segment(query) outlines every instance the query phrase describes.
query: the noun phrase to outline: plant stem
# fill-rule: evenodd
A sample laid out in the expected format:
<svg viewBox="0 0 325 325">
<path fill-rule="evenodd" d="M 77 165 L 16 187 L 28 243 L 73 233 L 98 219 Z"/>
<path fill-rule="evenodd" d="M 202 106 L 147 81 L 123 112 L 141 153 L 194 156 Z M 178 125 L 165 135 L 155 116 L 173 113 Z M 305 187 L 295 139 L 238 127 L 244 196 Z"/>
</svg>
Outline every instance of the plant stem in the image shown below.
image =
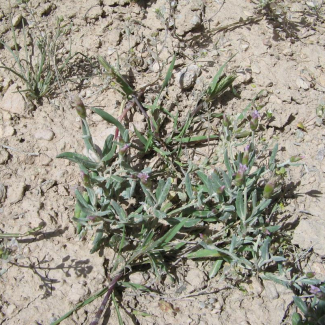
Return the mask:
<svg viewBox="0 0 325 325">
<path fill-rule="evenodd" d="M 122 271 L 121 273 L 120 271 L 113 279 L 110 284 L 108 288 L 108 290 L 103 300 L 101 305 L 96 314 L 94 321 L 91 322 L 90 325 L 98 325 L 100 319 L 102 314 L 105 309 L 109 299 L 118 281 L 123 275 Z"/>
</svg>

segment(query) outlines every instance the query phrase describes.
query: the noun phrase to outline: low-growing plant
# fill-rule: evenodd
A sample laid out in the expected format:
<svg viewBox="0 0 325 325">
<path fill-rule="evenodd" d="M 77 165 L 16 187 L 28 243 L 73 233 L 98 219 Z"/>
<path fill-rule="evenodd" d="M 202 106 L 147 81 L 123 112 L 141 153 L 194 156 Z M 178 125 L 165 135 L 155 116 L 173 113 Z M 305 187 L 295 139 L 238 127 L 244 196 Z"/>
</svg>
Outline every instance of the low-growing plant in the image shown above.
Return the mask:
<svg viewBox="0 0 325 325">
<path fill-rule="evenodd" d="M 315 278 L 315 272 L 308 272 L 301 274 L 298 270 L 294 271 L 291 267 L 286 269 L 279 265 L 279 270 L 277 274 L 267 273 L 262 274 L 262 278 L 271 280 L 288 288 L 293 290 L 296 294 L 293 298 L 294 303 L 300 313 L 296 312 L 292 313 L 292 325 L 322 325 L 325 321 L 325 282 Z"/>
<path fill-rule="evenodd" d="M 114 300 L 114 290 L 117 284 L 142 290 L 149 289 L 123 280 L 135 266 L 148 265 L 158 278 L 169 273 L 169 264 L 184 259 L 210 259 L 214 262 L 209 274 L 210 278 L 214 277 L 224 265 L 230 266 L 237 276 L 243 279 L 252 274 L 259 274 L 285 260 L 281 245 L 274 245 L 281 233 L 281 227 L 272 220 L 277 210 L 276 200 L 281 188 L 281 178 L 275 173 L 279 165 L 276 161 L 277 144 L 273 149 L 269 158 L 269 149 L 266 144 L 261 145 L 258 136 L 261 117 L 255 106 L 258 95 L 241 113 L 234 117 L 208 112 L 221 94 L 231 86 L 235 76 L 224 76 L 222 67 L 214 78 L 194 109 L 190 111 L 184 124 L 179 121 L 178 117 L 160 107 L 159 100 L 171 77 L 175 59 L 171 63 L 161 89 L 152 105 L 142 105 L 136 92 L 117 71 L 101 57 L 101 63 L 111 75 L 120 91 L 129 102 L 125 104 L 119 120 L 99 108 L 88 108 L 116 127 L 116 133 L 107 137 L 103 148 L 99 148 L 93 141 L 87 120 L 87 109 L 79 96 L 74 99 L 75 108 L 81 119 L 83 138 L 87 152 L 87 156 L 71 152 L 61 154 L 57 157 L 67 159 L 79 165 L 83 184 L 76 192 L 75 220 L 80 238 L 87 238 L 87 232 L 95 232 L 91 254 L 101 247 L 109 247 L 115 251 L 116 255 L 109 268 L 111 282 L 105 291 L 101 291 L 94 296 L 106 295 L 92 325 L 97 325 L 110 297 Z M 217 140 L 215 154 L 196 165 L 184 155 L 184 147 Z M 146 116 L 147 130 L 142 134 L 134 128 L 134 134 L 123 125 L 126 108 L 134 106 Z M 221 126 L 218 134 L 193 134 L 194 128 L 199 122 L 196 117 L 208 114 L 214 118 L 221 118 Z M 160 159 L 161 163 L 155 170 L 145 165 L 139 168 L 139 155 L 149 154 Z M 172 134 L 163 135 L 162 128 L 166 118 L 174 126 Z M 84 306 L 84 302 L 52 324 L 58 324 L 75 310 Z M 290 160 L 280 166 L 288 167 L 296 162 Z M 115 301 L 114 305 L 119 316 L 119 306 Z M 212 231 L 215 224 L 221 231 Z"/>
<path fill-rule="evenodd" d="M 72 57 L 71 50 L 65 55 L 61 54 L 58 57 L 58 52 L 61 48 L 61 36 L 69 33 L 71 27 L 71 23 L 65 23 L 62 18 L 57 18 L 56 27 L 52 33 L 38 30 L 31 30 L 26 26 L 24 18 L 22 19 L 23 47 L 23 55 L 21 52 L 20 46 L 17 41 L 17 36 L 16 29 L 11 22 L 12 39 L 14 43 L 13 48 L 2 40 L 0 42 L 7 50 L 11 55 L 14 60 L 14 65 L 10 66 L 3 63 L 0 67 L 16 75 L 24 83 L 25 88 L 19 91 L 25 92 L 28 98 L 37 100 L 50 95 L 59 81 L 61 75 L 66 68 Z M 29 45 L 28 38 L 31 36 L 32 45 Z"/>
</svg>

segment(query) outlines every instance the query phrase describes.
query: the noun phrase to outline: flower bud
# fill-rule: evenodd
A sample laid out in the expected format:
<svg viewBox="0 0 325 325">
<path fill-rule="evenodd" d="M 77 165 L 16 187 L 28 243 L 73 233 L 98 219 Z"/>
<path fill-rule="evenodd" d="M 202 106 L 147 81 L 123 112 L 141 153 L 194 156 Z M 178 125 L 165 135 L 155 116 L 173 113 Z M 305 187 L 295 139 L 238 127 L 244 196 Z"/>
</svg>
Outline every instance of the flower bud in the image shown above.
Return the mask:
<svg viewBox="0 0 325 325">
<path fill-rule="evenodd" d="M 247 166 L 249 161 L 249 151 L 250 145 L 248 145 L 245 147 L 244 154 L 242 161 L 242 164 Z"/>
<path fill-rule="evenodd" d="M 303 159 L 305 157 L 301 155 L 295 155 L 297 156 L 293 156 L 290 158 L 290 162 L 292 163 L 297 162 Z"/>
<path fill-rule="evenodd" d="M 80 97 L 76 95 L 73 98 L 74 105 L 79 116 L 84 119 L 85 117 L 86 119 L 86 109 Z"/>
<path fill-rule="evenodd" d="M 148 181 L 149 175 L 146 173 L 140 172 L 142 173 L 140 173 L 137 175 L 140 180 L 143 184 L 146 184 Z"/>
<path fill-rule="evenodd" d="M 83 172 L 81 172 L 81 176 L 83 183 L 85 187 L 90 187 L 91 185 L 90 176 L 86 174 Z"/>
<path fill-rule="evenodd" d="M 224 192 L 225 186 L 224 185 L 220 187 L 219 187 L 216 192 L 218 193 L 216 194 L 222 194 Z"/>
<path fill-rule="evenodd" d="M 254 110 L 251 114 L 250 127 L 252 131 L 256 131 L 258 127 L 258 119 L 260 116 L 257 110 Z"/>
<path fill-rule="evenodd" d="M 120 154 L 124 155 L 126 153 L 130 146 L 130 144 L 124 144 L 124 145 L 119 151 Z"/>
<path fill-rule="evenodd" d="M 269 199 L 272 195 L 274 191 L 275 186 L 275 182 L 274 181 L 270 181 L 265 185 L 263 193 L 263 197 L 266 199 Z"/>
<path fill-rule="evenodd" d="M 231 122 L 229 118 L 226 114 L 223 114 L 223 125 L 228 128 L 231 124 Z"/>
<path fill-rule="evenodd" d="M 248 169 L 246 165 L 240 164 L 239 163 L 239 167 L 235 176 L 235 185 L 238 187 L 242 185 L 243 185 L 245 177 L 245 173 L 247 169 Z"/>
</svg>

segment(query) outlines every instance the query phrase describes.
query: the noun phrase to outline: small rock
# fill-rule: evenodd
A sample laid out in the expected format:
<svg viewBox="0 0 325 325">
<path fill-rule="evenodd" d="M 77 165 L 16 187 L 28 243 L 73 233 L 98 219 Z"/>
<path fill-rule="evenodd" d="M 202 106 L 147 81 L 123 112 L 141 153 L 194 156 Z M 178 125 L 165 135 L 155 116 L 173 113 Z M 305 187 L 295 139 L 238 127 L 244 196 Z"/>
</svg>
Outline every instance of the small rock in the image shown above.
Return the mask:
<svg viewBox="0 0 325 325">
<path fill-rule="evenodd" d="M 17 184 L 13 184 L 8 190 L 8 199 L 10 204 L 14 204 L 18 202 L 23 199 L 25 192 L 26 188 L 26 184 L 24 183 L 15 183 Z"/>
<path fill-rule="evenodd" d="M 43 193 L 47 192 L 50 189 L 56 184 L 56 181 L 52 180 L 46 180 L 48 181 L 43 181 L 40 185 L 40 187 Z"/>
<path fill-rule="evenodd" d="M 215 299 L 217 298 L 210 298 L 209 301 L 210 304 L 215 304 L 217 300 Z"/>
<path fill-rule="evenodd" d="M 34 137 L 38 140 L 42 140 L 51 141 L 54 137 L 54 132 L 52 130 L 48 129 L 44 129 L 40 130 L 39 129 L 36 133 L 35 131 Z"/>
<path fill-rule="evenodd" d="M 207 285 L 207 278 L 204 272 L 198 269 L 191 269 L 188 273 L 186 277 L 186 281 L 190 284 L 190 288 L 191 292 L 201 290 Z"/>
<path fill-rule="evenodd" d="M 293 55 L 293 51 L 289 48 L 285 48 L 287 49 L 284 49 L 282 53 L 286 56 L 292 56 Z"/>
<path fill-rule="evenodd" d="M 199 28 L 202 24 L 201 16 L 197 13 L 189 9 L 191 8 L 185 6 L 185 7 L 179 7 L 180 13 L 176 18 L 176 21 L 175 21 L 177 29 L 178 34 L 183 36 L 192 30 L 196 28 Z"/>
<path fill-rule="evenodd" d="M 180 89 L 186 90 L 190 89 L 194 86 L 197 79 L 200 75 L 201 74 L 201 70 L 198 66 L 194 65 L 190 65 L 190 66 L 184 68 L 177 74 L 176 79 L 179 84 Z"/>
<path fill-rule="evenodd" d="M 159 72 L 160 68 L 160 66 L 158 62 L 155 62 L 152 66 L 152 71 L 156 73 Z"/>
<path fill-rule="evenodd" d="M 48 4 L 45 4 L 41 7 L 39 12 L 39 16 L 46 16 L 50 14 L 52 10 L 53 10 L 57 7 L 55 5 L 51 3 L 46 3 Z"/>
<path fill-rule="evenodd" d="M 89 10 L 87 14 L 87 18 L 95 20 L 97 20 L 103 15 L 103 11 L 102 6 L 101 8 L 98 4 L 97 6 L 94 6 Z"/>
<path fill-rule="evenodd" d="M 249 48 L 249 45 L 248 44 L 244 44 L 242 45 L 241 46 L 242 50 L 245 51 Z"/>
<path fill-rule="evenodd" d="M 3 203 L 5 201 L 7 193 L 6 190 L 5 186 L 1 183 L 0 184 L 0 203 Z"/>
<path fill-rule="evenodd" d="M 0 149 L 0 165 L 4 164 L 8 161 L 9 157 L 9 153 L 4 149 Z"/>
<path fill-rule="evenodd" d="M 51 163 L 52 159 L 53 158 L 51 158 L 45 154 L 40 154 L 39 159 L 39 161 L 40 165 L 44 166 L 48 166 Z"/>
<path fill-rule="evenodd" d="M 301 89 L 308 90 L 310 87 L 310 83 L 306 80 L 300 77 L 296 80 L 296 83 L 298 87 L 299 88 L 303 88 Z"/>
<path fill-rule="evenodd" d="M 20 93 L 14 92 L 17 91 L 16 85 L 11 85 L 6 92 L 1 102 L 1 103 L 0 107 L 4 110 L 14 114 L 24 115 L 25 111 L 25 101 L 23 97 Z"/>
<path fill-rule="evenodd" d="M 6 311 L 6 315 L 9 316 L 11 316 L 14 312 L 16 308 L 16 306 L 12 304 L 8 306 Z"/>
<path fill-rule="evenodd" d="M 143 276 L 142 272 L 137 272 L 133 273 L 129 276 L 130 282 L 137 284 L 144 285 L 145 285 L 146 281 Z"/>
<path fill-rule="evenodd" d="M 206 307 L 206 303 L 201 301 L 202 302 L 198 302 L 200 303 L 198 304 L 201 309 L 204 309 Z"/>
<path fill-rule="evenodd" d="M 14 17 L 13 17 L 12 21 L 13 27 L 17 27 L 21 22 L 23 17 L 21 13 L 19 14 Z"/>
<path fill-rule="evenodd" d="M 3 121 L 10 121 L 12 118 L 11 114 L 9 112 L 5 111 L 3 111 L 2 114 Z"/>
<path fill-rule="evenodd" d="M 237 82 L 242 83 L 250 83 L 248 82 L 252 81 L 252 70 L 248 68 L 243 70 L 237 71 L 238 76 L 237 81 Z"/>
<path fill-rule="evenodd" d="M 10 137 L 15 134 L 15 129 L 11 126 L 7 126 L 9 125 L 2 127 L 0 127 L 0 138 Z"/>
</svg>

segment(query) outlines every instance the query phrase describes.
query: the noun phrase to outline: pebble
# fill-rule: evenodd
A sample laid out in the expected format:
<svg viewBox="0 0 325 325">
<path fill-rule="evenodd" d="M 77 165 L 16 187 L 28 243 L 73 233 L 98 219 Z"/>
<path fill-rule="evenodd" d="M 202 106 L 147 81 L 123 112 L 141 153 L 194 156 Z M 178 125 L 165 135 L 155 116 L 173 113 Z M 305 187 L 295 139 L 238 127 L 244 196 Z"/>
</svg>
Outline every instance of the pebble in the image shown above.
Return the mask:
<svg viewBox="0 0 325 325">
<path fill-rule="evenodd" d="M 15 134 L 15 129 L 11 126 L 5 126 L 3 129 L 1 126 L 0 131 L 0 138 L 9 137 L 10 137 Z"/>
<path fill-rule="evenodd" d="M 13 204 L 18 202 L 23 199 L 25 192 L 26 188 L 26 184 L 21 182 L 22 183 L 16 183 L 11 186 L 8 190 L 8 199 L 10 204 Z"/>
<path fill-rule="evenodd" d="M 198 302 L 200 303 L 198 304 L 201 309 L 204 309 L 206 307 L 206 303 L 201 301 L 202 302 Z"/>
<path fill-rule="evenodd" d="M 301 89 L 308 90 L 310 87 L 310 83 L 308 82 L 304 79 L 300 77 L 296 80 L 296 83 L 298 87 L 299 88 L 303 88 Z"/>
<path fill-rule="evenodd" d="M 210 298 L 209 301 L 210 304 L 212 304 L 216 303 L 217 300 L 214 298 Z"/>
<path fill-rule="evenodd" d="M 36 133 L 35 131 L 34 137 L 38 140 L 42 140 L 51 141 L 54 137 L 54 132 L 52 130 L 48 129 L 44 129 L 40 130 L 39 129 Z"/>
<path fill-rule="evenodd" d="M 14 17 L 13 17 L 12 21 L 13 27 L 17 27 L 21 22 L 23 17 L 21 13 L 19 14 Z"/>
<path fill-rule="evenodd" d="M 261 72 L 261 70 L 259 64 L 257 62 L 253 62 L 251 65 L 252 72 L 258 74 L 262 73 Z"/>
<path fill-rule="evenodd" d="M 44 154 L 40 154 L 39 161 L 40 165 L 44 166 L 48 166 L 51 162 L 52 160 L 53 159 L 48 156 L 49 155 Z"/>
<path fill-rule="evenodd" d="M 9 153 L 4 149 L 0 149 L 0 165 L 4 164 L 8 161 L 9 157 Z"/>
<path fill-rule="evenodd" d="M 129 277 L 130 282 L 137 284 L 144 285 L 145 285 L 146 281 L 143 276 L 142 272 L 134 272 L 136 273 L 132 273 Z"/>
<path fill-rule="evenodd" d="M 292 56 L 293 55 L 293 51 L 289 48 L 285 48 L 287 49 L 284 49 L 282 53 L 286 56 Z"/>
<path fill-rule="evenodd" d="M 190 66 L 183 68 L 178 74 L 176 78 L 178 82 L 180 88 L 184 90 L 188 90 L 192 88 L 195 84 L 197 79 L 200 75 L 201 73 L 201 69 L 196 65 L 190 65 Z"/>
<path fill-rule="evenodd" d="M 12 114 L 16 114 L 23 115 L 25 112 L 25 101 L 22 95 L 16 92 L 17 90 L 16 85 L 14 84 L 9 87 L 4 96 L 2 100 L 0 105 L 3 110 L 7 111 Z"/>
</svg>

